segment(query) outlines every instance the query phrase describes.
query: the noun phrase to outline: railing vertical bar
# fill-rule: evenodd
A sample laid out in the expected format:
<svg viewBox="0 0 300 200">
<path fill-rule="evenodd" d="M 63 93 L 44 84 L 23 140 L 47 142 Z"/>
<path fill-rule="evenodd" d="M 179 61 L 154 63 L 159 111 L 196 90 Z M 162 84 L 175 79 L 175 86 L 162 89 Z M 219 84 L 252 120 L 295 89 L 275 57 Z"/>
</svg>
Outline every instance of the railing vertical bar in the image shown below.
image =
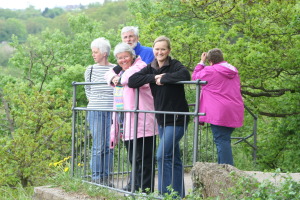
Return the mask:
<svg viewBox="0 0 300 200">
<path fill-rule="evenodd" d="M 73 96 L 72 100 L 73 98 L 72 107 L 72 147 L 71 154 L 72 152 L 71 159 L 71 167 L 70 172 L 73 177 L 74 175 L 74 170 L 75 164 L 74 166 L 75 150 L 75 129 L 76 111 L 74 109 L 76 105 L 76 86 L 75 82 L 72 83 L 73 87 Z"/>
<path fill-rule="evenodd" d="M 197 162 L 198 152 L 198 140 L 199 122 L 199 118 L 198 114 L 199 110 L 199 106 L 200 90 L 200 83 L 199 85 L 200 80 L 199 79 L 196 85 L 196 99 L 194 113 L 194 138 L 193 145 L 194 149 L 193 154 L 193 165 Z"/>
</svg>

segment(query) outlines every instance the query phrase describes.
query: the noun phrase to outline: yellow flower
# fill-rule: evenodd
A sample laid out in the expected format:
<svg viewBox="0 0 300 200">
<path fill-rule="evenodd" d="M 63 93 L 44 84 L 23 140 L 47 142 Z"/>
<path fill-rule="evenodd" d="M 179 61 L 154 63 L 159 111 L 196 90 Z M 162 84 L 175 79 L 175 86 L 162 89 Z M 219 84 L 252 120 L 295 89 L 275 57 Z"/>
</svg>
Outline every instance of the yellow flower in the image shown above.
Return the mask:
<svg viewBox="0 0 300 200">
<path fill-rule="evenodd" d="M 53 164 L 54 163 L 49 163 L 50 168 Z"/>
<path fill-rule="evenodd" d="M 64 172 L 68 172 L 69 170 L 68 166 L 67 168 L 66 166 L 64 169 Z"/>
<path fill-rule="evenodd" d="M 64 161 L 66 161 L 70 159 L 71 157 L 72 156 L 67 156 L 69 157 L 64 158 Z"/>
</svg>

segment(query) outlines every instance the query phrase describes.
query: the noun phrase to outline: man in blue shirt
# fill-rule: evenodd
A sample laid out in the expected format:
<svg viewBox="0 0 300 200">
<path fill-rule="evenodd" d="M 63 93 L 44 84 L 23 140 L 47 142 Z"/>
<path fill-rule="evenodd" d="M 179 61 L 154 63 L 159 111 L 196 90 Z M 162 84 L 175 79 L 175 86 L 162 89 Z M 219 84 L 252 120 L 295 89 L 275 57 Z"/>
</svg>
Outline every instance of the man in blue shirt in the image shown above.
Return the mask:
<svg viewBox="0 0 300 200">
<path fill-rule="evenodd" d="M 129 44 L 134 50 L 136 55 L 136 56 L 140 56 L 143 61 L 147 64 L 151 63 L 153 60 L 154 59 L 153 48 L 144 46 L 143 47 L 139 41 L 139 32 L 138 27 L 132 26 L 125 26 L 127 27 L 123 27 L 121 31 L 121 36 L 122 42 Z M 122 69 L 119 65 L 118 65 L 112 69 L 116 72 L 117 75 Z"/>
<path fill-rule="evenodd" d="M 136 55 L 141 57 L 142 60 L 148 64 L 152 62 L 154 58 L 153 51 L 154 50 L 150 47 L 142 46 L 140 42 L 139 41 L 139 32 L 138 27 L 130 26 L 125 26 L 121 31 L 121 38 L 123 42 L 129 44 L 135 51 Z"/>
<path fill-rule="evenodd" d="M 134 49 L 136 56 L 140 56 L 143 61 L 147 64 L 151 63 L 154 59 L 153 48 L 144 46 L 143 47 L 139 41 L 139 32 L 138 27 L 131 26 L 127 26 L 122 28 L 121 33 L 121 38 L 123 43 L 127 43 L 129 45 Z M 148 180 L 139 180 L 139 177 L 141 177 L 141 174 L 136 174 L 136 176 L 134 190 L 138 190 L 139 189 L 139 185 L 144 185 L 148 182 L 150 181 L 151 183 L 150 193 L 154 191 L 154 176 L 153 176 L 155 168 L 155 162 L 151 162 L 153 158 L 149 157 L 145 157 L 143 162 L 146 163 L 153 163 L 152 169 L 153 173 L 149 174 L 148 178 L 144 178 Z M 128 184 L 122 189 L 126 191 L 131 191 L 132 176 L 131 173 L 128 182 Z M 126 147 L 128 151 L 128 154 L 132 154 L 132 150 L 133 144 L 130 144 L 126 146 Z M 148 142 L 147 146 L 150 147 L 154 145 L 152 144 L 155 140 L 155 135 L 153 140 L 149 144 L 149 139 Z M 122 68 L 118 66 L 114 67 L 116 74 L 118 70 L 122 70 Z M 149 149 L 144 149 L 145 148 L 146 148 L 143 144 L 143 152 L 144 151 L 149 151 Z M 141 188 L 144 190 L 147 188 Z M 139 157 L 138 154 L 137 157 Z"/>
</svg>

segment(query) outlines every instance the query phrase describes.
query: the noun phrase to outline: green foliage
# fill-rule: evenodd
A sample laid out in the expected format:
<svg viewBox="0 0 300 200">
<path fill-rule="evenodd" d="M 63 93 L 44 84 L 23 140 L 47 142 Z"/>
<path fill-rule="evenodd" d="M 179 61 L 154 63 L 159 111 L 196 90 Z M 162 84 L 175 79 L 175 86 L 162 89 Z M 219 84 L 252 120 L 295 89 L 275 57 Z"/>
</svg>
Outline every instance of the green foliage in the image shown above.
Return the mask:
<svg viewBox="0 0 300 200">
<path fill-rule="evenodd" d="M 281 178 L 283 179 L 280 184 L 275 184 L 268 180 L 262 182 L 262 183 L 250 181 L 246 178 L 237 180 L 237 184 L 231 188 L 227 191 L 223 191 L 223 195 L 225 196 L 225 199 L 238 200 L 251 200 L 255 199 L 259 200 L 268 199 L 283 199 L 296 200 L 300 198 L 300 184 L 292 179 L 289 175 L 288 177 Z M 277 176 L 276 174 L 274 178 Z"/>
<path fill-rule="evenodd" d="M 264 126 L 269 128 L 264 132 L 272 133 L 267 135 L 261 134 L 258 139 L 260 142 L 258 148 L 259 148 L 258 155 L 259 160 L 258 160 L 262 170 L 269 170 L 273 169 L 280 168 L 284 171 L 293 172 L 299 172 L 299 154 L 298 150 L 300 147 L 298 142 L 300 138 L 299 137 L 299 133 L 300 123 L 299 117 L 295 116 L 296 117 L 290 117 L 283 119 L 269 120 L 265 119 L 259 126 Z"/>
<path fill-rule="evenodd" d="M 24 188 L 21 184 L 18 184 L 17 186 L 13 188 L 5 186 L 0 186 L 0 199 L 11 200 L 32 200 L 33 193 L 34 193 L 33 187 L 28 187 Z"/>
<path fill-rule="evenodd" d="M 0 150 L 1 159 L 0 166 L 1 174 L 3 175 L 0 179 L 0 185 L 15 185 L 20 182 L 23 186 L 31 185 L 39 183 L 46 172 L 50 160 L 57 159 L 62 155 L 66 155 L 70 154 L 70 147 L 69 142 L 71 139 L 71 107 L 70 102 L 65 99 L 65 92 L 57 88 L 56 96 L 47 91 L 43 92 L 38 92 L 35 90 L 28 90 L 24 84 L 16 84 L 14 85 L 7 85 L 3 91 L 4 97 L 10 104 L 10 113 L 13 120 L 14 130 L 5 136 L 1 137 L 0 142 L 2 147 Z"/>
<path fill-rule="evenodd" d="M 259 115 L 258 133 L 259 137 L 258 145 L 260 162 L 258 162 L 261 167 L 291 169 L 286 163 L 290 162 L 291 166 L 297 166 L 298 162 L 292 155 L 298 149 L 298 145 L 288 145 L 298 138 L 299 132 L 299 127 L 298 123 L 300 114 L 299 75 L 299 50 L 299 11 L 300 5 L 298 1 L 283 1 L 279 0 L 267 1 L 237 1 L 233 0 L 225 1 L 219 1 L 209 0 L 205 1 L 191 0 L 175 0 L 171 3 L 167 0 L 130 0 L 129 9 L 134 16 L 132 21 L 141 29 L 141 43 L 150 46 L 158 35 L 167 35 L 172 41 L 172 56 L 179 60 L 192 71 L 195 65 L 199 62 L 201 53 L 217 47 L 223 50 L 225 59 L 239 69 L 242 85 L 242 92 L 246 106 L 253 112 Z M 252 131 L 250 117 L 245 118 L 245 128 L 237 129 L 234 134 L 247 135 Z M 251 152 L 248 148 L 243 152 Z M 285 137 L 286 133 L 289 133 L 289 137 Z M 276 145 L 284 140 L 283 144 Z M 275 163 L 275 158 L 280 159 Z"/>
<path fill-rule="evenodd" d="M 1 45 L 0 43 L 0 66 L 7 66 L 9 58 L 11 57 L 13 53 L 13 49 L 10 45 L 6 43 L 2 43 Z"/>
<path fill-rule="evenodd" d="M 0 133 L 1 137 L 0 142 L 2 147 L 0 151 L 1 158 L 0 167 L 2 178 L 0 178 L 0 185 L 16 186 L 20 183 L 23 186 L 37 185 L 45 183 L 44 175 L 53 173 L 48 167 L 49 162 L 57 160 L 63 156 L 70 154 L 71 140 L 71 104 L 72 88 L 71 83 L 74 81 L 83 81 L 83 75 L 86 66 L 94 63 L 91 56 L 90 44 L 92 40 L 98 37 L 106 37 L 110 39 L 115 37 L 113 44 L 116 44 L 119 37 L 114 35 L 110 30 L 104 31 L 101 24 L 91 19 L 84 15 L 69 16 L 69 20 L 63 20 L 61 15 L 60 20 L 68 23 L 62 25 L 70 28 L 69 35 L 64 34 L 63 32 L 53 28 L 44 30 L 40 35 L 30 35 L 26 43 L 20 43 L 20 37 L 14 37 L 12 45 L 15 49 L 15 53 L 9 64 L 20 72 L 25 71 L 20 79 L 14 79 L 7 76 L 1 76 L 0 94 L 1 98 L 0 105 L 2 109 L 0 110 L 1 118 L 1 124 Z M 38 26 L 39 22 L 34 24 L 32 19 L 31 27 L 35 27 L 33 33 L 43 30 L 43 26 Z M 83 87 L 81 89 L 78 102 L 86 103 Z M 4 21 L 0 21 L 1 24 L 16 20 L 11 18 Z M 90 188 L 90 193 L 95 193 L 95 187 Z M 45 19 L 39 18 L 40 22 L 47 22 Z"/>
<path fill-rule="evenodd" d="M 28 8 L 20 10 L 1 9 L 0 10 L 0 19 L 6 19 L 13 18 L 21 20 L 22 19 L 26 19 L 31 18 L 36 16 L 40 16 L 40 11 L 34 8 L 33 6 L 29 6 Z"/>
<path fill-rule="evenodd" d="M 68 97 L 71 101 L 71 97 L 73 97 L 72 82 L 76 80 L 76 82 L 84 82 L 84 77 L 83 75 L 85 71 L 85 67 L 83 67 L 80 65 L 73 65 L 75 66 L 70 66 L 66 67 L 65 72 L 58 76 L 53 77 L 53 79 L 50 83 L 46 85 L 46 89 L 49 90 L 54 90 L 57 88 L 59 88 L 63 90 L 68 91 Z M 78 89 L 76 90 L 77 94 L 76 95 L 77 101 L 77 106 L 83 106 L 87 105 L 87 101 L 84 88 L 79 86 L 77 86 Z"/>
<path fill-rule="evenodd" d="M 43 176 L 52 172 L 47 167 L 50 162 L 58 159 L 62 156 L 70 155 L 71 140 L 72 90 L 71 82 L 76 81 L 83 81 L 84 73 L 86 66 L 95 63 L 92 59 L 90 45 L 91 41 L 100 36 L 104 37 L 108 34 L 107 38 L 112 38 L 111 31 L 103 32 L 101 28 L 101 24 L 82 14 L 75 16 L 69 16 L 69 25 L 72 31 L 72 35 L 67 35 L 56 29 L 47 29 L 42 31 L 40 35 L 29 35 L 28 39 L 26 43 L 19 43 L 18 37 L 13 37 L 12 45 L 16 52 L 10 60 L 10 65 L 17 69 L 24 72 L 22 78 L 13 78 L 8 76 L 1 80 L 0 93 L 2 109 L 0 113 L 5 120 L 3 128 L 0 129 L 0 140 L 2 148 L 0 151 L 2 161 L 0 162 L 2 178 L 0 178 L 0 185 L 9 185 L 14 186 L 20 183 L 24 186 L 35 185 L 44 182 Z M 77 104 L 86 105 L 86 98 L 82 87 L 77 96 Z"/>
<path fill-rule="evenodd" d="M 90 18 L 98 22 L 103 21 L 103 27 L 98 30 L 103 30 L 107 31 L 110 29 L 118 30 L 120 24 L 123 24 L 132 17 L 127 8 L 126 1 L 105 1 L 103 4 L 97 3 L 92 4 L 86 8 L 82 7 L 78 10 L 67 10 L 67 11 L 57 7 L 52 9 L 46 8 L 43 12 L 31 6 L 23 10 L 18 10 L 0 9 L 0 24 L 1 28 L 0 35 L 0 41 L 11 41 L 11 36 L 12 34 L 16 35 L 20 38 L 22 38 L 22 42 L 26 41 L 27 34 L 37 34 L 43 32 L 46 28 L 53 29 L 58 29 L 67 35 L 71 34 L 71 30 L 68 23 L 68 14 L 77 15 L 84 14 Z M 14 27 L 18 25 L 15 23 L 11 24 L 10 19 L 12 20 L 20 22 L 21 27 Z M 25 25 L 26 35 L 23 34 L 23 28 Z"/>
<path fill-rule="evenodd" d="M 117 194 L 104 188 L 86 183 L 82 182 L 82 180 L 81 179 L 73 178 L 71 177 L 69 172 L 70 166 L 70 162 L 69 162 L 71 157 L 67 157 L 57 162 L 51 163 L 50 164 L 49 163 L 52 174 L 47 178 L 47 182 L 53 187 L 57 187 L 62 189 L 67 192 L 75 193 L 80 194 L 85 194 L 89 195 L 89 197 L 97 199 L 102 199 L 108 198 L 114 200 L 116 200 L 122 198 Z"/>
<path fill-rule="evenodd" d="M 24 20 L 28 34 L 38 34 L 40 33 L 48 27 L 49 28 L 56 27 L 51 24 L 53 23 L 51 19 L 40 16 L 36 16 L 36 17 L 29 18 L 28 20 Z"/>
<path fill-rule="evenodd" d="M 27 32 L 26 28 L 24 24 L 21 20 L 12 18 L 10 18 L 5 21 L 2 21 L 1 24 L 0 37 L 0 41 L 11 41 L 11 37 L 13 34 L 19 37 L 20 41 L 25 41 L 27 37 Z"/>
<path fill-rule="evenodd" d="M 103 3 L 103 6 L 99 6 L 93 5 L 95 6 L 89 6 L 90 9 L 83 10 L 83 13 L 87 15 L 90 18 L 98 21 L 102 21 L 104 30 L 113 29 L 119 31 L 119 28 L 120 24 L 124 24 L 132 18 L 132 16 L 128 9 L 126 2 L 127 1 L 119 1 L 109 2 L 110 1 Z"/>
<path fill-rule="evenodd" d="M 42 16 L 49 18 L 55 18 L 55 17 L 60 15 L 65 12 L 64 11 L 62 8 L 60 8 L 57 7 L 52 9 L 46 8 L 45 9 L 42 13 Z"/>
<path fill-rule="evenodd" d="M 261 0 L 255 1 L 219 1 L 175 0 L 171 3 L 167 0 L 131 0 L 114 2 L 107 1 L 102 5 L 95 5 L 82 12 L 65 12 L 53 18 L 46 18 L 37 10 L 32 7 L 21 11 L 12 11 L 0 8 L 0 41 L 12 39 L 10 35 L 14 34 L 12 45 L 16 51 L 7 68 L 1 69 L 0 86 L 0 111 L 1 121 L 0 132 L 2 149 L 0 149 L 1 159 L 0 166 L 0 185 L 33 185 L 43 181 L 42 177 L 51 172 L 47 166 L 47 162 L 54 161 L 70 154 L 70 125 L 72 86 L 73 81 L 82 81 L 85 67 L 93 63 L 90 50 L 90 42 L 97 37 L 105 37 L 109 39 L 113 48 L 120 40 L 121 24 L 140 26 L 140 42 L 146 46 L 151 46 L 155 38 L 160 35 L 167 35 L 172 40 L 172 56 L 180 61 L 192 71 L 194 66 L 199 62 L 201 53 L 215 47 L 221 48 L 227 61 L 238 67 L 242 82 L 242 91 L 246 105 L 255 113 L 259 114 L 258 125 L 258 158 L 256 166 L 251 165 L 251 157 L 252 149 L 243 143 L 232 146 L 236 164 L 241 169 L 251 169 L 272 170 L 280 167 L 283 171 L 299 171 L 299 125 L 300 102 L 299 87 L 299 25 L 299 1 Z M 245 126 L 234 131 L 234 136 L 244 136 L 252 133 L 253 118 L 245 113 Z M 195 102 L 195 88 L 186 86 L 188 103 Z M 86 104 L 83 88 L 80 88 L 78 101 L 81 106 Z M 110 55 L 110 61 L 115 64 L 115 59 Z M 259 192 L 265 194 L 266 186 Z M 3 74 L 12 73 L 13 77 Z"/>
<path fill-rule="evenodd" d="M 15 17 L 15 12 L 13 10 L 7 9 L 0 9 L 0 19 L 6 19 Z"/>
</svg>

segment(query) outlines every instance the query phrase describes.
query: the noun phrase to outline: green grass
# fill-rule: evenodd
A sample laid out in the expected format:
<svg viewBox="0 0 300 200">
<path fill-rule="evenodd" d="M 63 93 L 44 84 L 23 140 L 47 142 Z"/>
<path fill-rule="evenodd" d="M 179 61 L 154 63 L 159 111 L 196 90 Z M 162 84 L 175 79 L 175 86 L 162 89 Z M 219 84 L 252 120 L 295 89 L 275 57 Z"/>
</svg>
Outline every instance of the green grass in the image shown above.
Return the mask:
<svg viewBox="0 0 300 200">
<path fill-rule="evenodd" d="M 32 200 L 33 191 L 33 187 L 31 187 L 23 188 L 20 184 L 15 187 L 4 186 L 0 187 L 0 199 L 7 200 Z"/>
<path fill-rule="evenodd" d="M 261 183 L 257 182 L 251 182 L 246 177 L 233 181 L 237 183 L 235 187 L 231 188 L 226 191 L 221 191 L 223 196 L 225 199 L 236 200 L 253 200 L 276 199 L 300 200 L 300 183 L 295 181 L 290 177 L 287 177 L 280 183 L 282 184 L 275 185 L 269 181 L 265 181 Z M 68 169 L 69 163 L 64 163 L 61 165 L 53 166 L 53 174 L 46 179 L 45 180 L 45 185 L 60 188 L 67 192 L 79 194 L 89 195 L 91 199 L 103 199 L 118 200 L 137 199 L 148 200 L 153 199 L 159 194 L 155 193 L 146 196 L 142 194 L 139 194 L 135 197 L 130 196 L 125 198 L 121 193 L 117 193 L 101 187 L 82 182 L 82 180 L 71 177 Z M 32 200 L 33 192 L 34 187 L 23 188 L 20 184 L 15 187 L 4 186 L 0 187 L 0 199 L 11 200 Z M 201 193 L 200 189 L 185 196 L 185 200 L 199 200 L 203 199 Z M 164 200 L 178 199 L 175 192 L 171 190 L 171 194 L 165 196 Z M 209 198 L 210 199 L 220 199 L 219 197 Z"/>
</svg>

